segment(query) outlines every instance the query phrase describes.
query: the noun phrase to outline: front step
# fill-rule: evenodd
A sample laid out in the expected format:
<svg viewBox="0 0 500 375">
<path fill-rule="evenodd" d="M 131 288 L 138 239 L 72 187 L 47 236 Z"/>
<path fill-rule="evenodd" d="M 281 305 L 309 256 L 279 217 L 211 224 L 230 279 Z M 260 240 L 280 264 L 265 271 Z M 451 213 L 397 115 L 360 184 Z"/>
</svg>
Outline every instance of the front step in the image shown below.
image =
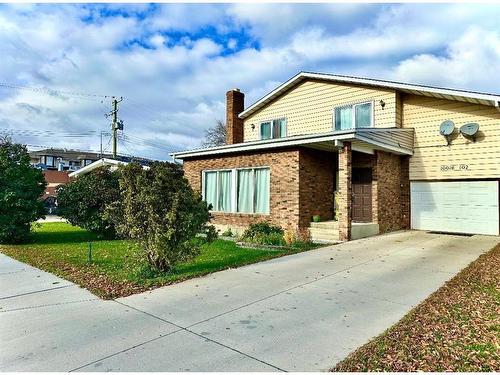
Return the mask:
<svg viewBox="0 0 500 375">
<path fill-rule="evenodd" d="M 332 221 L 316 222 L 311 222 L 310 224 L 310 228 L 325 229 L 338 230 L 339 226 L 338 225 L 338 221 L 330 220 Z"/>
<path fill-rule="evenodd" d="M 338 221 L 327 221 L 325 222 L 311 222 L 310 227 L 311 241 L 319 243 L 332 243 L 339 242 L 339 238 Z"/>
</svg>

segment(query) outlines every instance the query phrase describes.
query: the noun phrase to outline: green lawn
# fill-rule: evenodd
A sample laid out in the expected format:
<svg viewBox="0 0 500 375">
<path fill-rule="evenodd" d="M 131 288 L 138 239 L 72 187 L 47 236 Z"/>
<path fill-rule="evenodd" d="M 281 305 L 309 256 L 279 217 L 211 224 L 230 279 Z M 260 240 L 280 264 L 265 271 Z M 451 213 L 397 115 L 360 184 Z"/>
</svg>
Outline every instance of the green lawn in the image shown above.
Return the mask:
<svg viewBox="0 0 500 375">
<path fill-rule="evenodd" d="M 240 247 L 233 242 L 219 239 L 210 244 L 203 245 L 201 253 L 191 261 L 179 264 L 170 273 L 153 273 L 138 257 L 139 249 L 130 240 L 99 240 L 91 233 L 65 223 L 44 223 L 36 228 L 32 243 L 20 245 L 0 245 L 0 251 L 9 256 L 77 283 L 104 298 L 114 298 L 128 295 L 159 286 L 173 283 L 225 269 L 232 268 L 301 251 L 301 249 L 270 251 L 272 250 L 247 249 Z M 92 241 L 92 264 L 88 264 L 88 241 Z"/>
</svg>

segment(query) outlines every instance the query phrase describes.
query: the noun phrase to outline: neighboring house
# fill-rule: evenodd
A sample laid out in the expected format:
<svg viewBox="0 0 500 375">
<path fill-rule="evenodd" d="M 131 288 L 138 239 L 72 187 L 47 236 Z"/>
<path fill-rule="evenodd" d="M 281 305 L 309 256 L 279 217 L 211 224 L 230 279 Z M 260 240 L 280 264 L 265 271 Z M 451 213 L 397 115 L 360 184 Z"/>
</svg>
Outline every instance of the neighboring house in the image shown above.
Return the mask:
<svg viewBox="0 0 500 375">
<path fill-rule="evenodd" d="M 244 110 L 244 94 L 237 89 L 227 92 L 227 146 L 173 153 L 173 158 L 183 160 L 185 175 L 195 189 L 201 192 L 205 200 L 213 206 L 213 223 L 220 227 L 230 227 L 237 231 L 256 221 L 267 220 L 282 227 L 309 228 L 314 239 L 347 240 L 406 228 L 463 233 L 499 234 L 500 126 L 500 95 L 489 94 L 345 76 L 301 72 Z M 311 223 L 312 215 L 320 215 L 322 223 Z M 479 131 L 473 135 L 476 125 L 463 126 L 471 123 L 479 125 Z"/>
<path fill-rule="evenodd" d="M 106 158 L 103 158 L 92 163 L 76 171 L 69 174 L 70 178 L 78 177 L 86 174 L 98 168 L 103 167 L 108 167 L 112 170 L 116 170 L 120 165 L 126 165 L 130 163 L 130 161 L 119 160 Z M 150 168 L 146 165 L 151 161 L 146 159 L 133 159 L 143 165 L 143 168 Z"/>
<path fill-rule="evenodd" d="M 52 214 L 55 209 L 57 205 L 57 188 L 62 185 L 68 183 L 70 179 L 67 171 L 63 171 L 51 170 L 44 170 L 43 172 L 45 180 L 47 184 L 45 191 L 42 198 L 44 201 L 45 208 L 48 214 Z"/>
<path fill-rule="evenodd" d="M 50 148 L 37 151 L 33 151 L 29 152 L 31 159 L 31 164 L 32 164 L 44 170 L 75 171 L 92 163 L 104 157 L 109 159 L 113 156 L 109 154 L 104 154 L 74 150 Z"/>
<path fill-rule="evenodd" d="M 128 162 L 112 159 L 106 158 L 98 160 L 69 174 L 70 178 L 78 177 L 86 174 L 98 168 L 103 167 L 110 167 L 110 169 L 115 170 L 117 169 L 119 165 L 127 165 Z"/>
</svg>

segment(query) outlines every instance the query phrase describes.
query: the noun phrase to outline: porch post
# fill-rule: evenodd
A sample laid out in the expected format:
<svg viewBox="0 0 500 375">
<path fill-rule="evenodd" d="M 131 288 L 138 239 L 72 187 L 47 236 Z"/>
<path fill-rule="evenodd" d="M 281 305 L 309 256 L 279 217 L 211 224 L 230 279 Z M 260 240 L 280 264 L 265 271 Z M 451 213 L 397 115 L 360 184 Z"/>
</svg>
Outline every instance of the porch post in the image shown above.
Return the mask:
<svg viewBox="0 0 500 375">
<path fill-rule="evenodd" d="M 352 151 L 350 142 L 343 142 L 342 149 L 338 152 L 339 161 L 338 165 L 339 169 L 338 194 L 338 200 L 339 208 L 338 206 L 339 218 L 339 238 L 343 241 L 348 241 L 351 237 L 352 213 Z"/>
</svg>

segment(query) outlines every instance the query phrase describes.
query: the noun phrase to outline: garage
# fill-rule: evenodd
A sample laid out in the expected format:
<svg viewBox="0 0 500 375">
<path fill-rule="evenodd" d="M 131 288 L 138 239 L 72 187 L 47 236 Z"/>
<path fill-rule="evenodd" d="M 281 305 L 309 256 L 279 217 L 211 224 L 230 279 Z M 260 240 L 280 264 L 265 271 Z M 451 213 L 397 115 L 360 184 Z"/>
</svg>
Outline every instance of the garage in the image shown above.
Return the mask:
<svg viewBox="0 0 500 375">
<path fill-rule="evenodd" d="M 456 182 L 411 182 L 411 225 L 413 229 L 460 233 L 499 235 L 499 202 L 498 181 L 458 181 Z"/>
</svg>

